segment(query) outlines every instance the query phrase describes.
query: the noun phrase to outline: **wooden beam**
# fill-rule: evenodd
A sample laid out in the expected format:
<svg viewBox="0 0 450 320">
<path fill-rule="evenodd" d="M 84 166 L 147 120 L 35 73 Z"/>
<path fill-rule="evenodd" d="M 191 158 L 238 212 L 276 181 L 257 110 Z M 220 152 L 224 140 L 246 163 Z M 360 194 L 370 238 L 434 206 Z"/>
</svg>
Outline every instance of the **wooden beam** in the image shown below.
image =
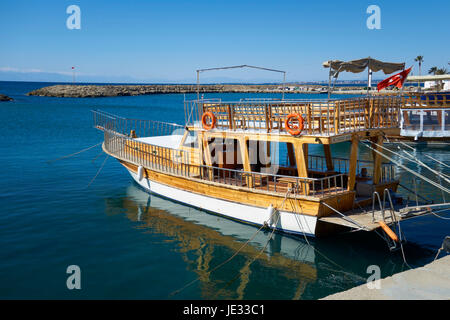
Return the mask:
<svg viewBox="0 0 450 320">
<path fill-rule="evenodd" d="M 357 135 L 353 135 L 351 142 L 350 156 L 348 185 L 348 190 L 350 191 L 354 190 L 355 186 L 356 176 L 357 163 L 358 151 L 358 146 L 359 140 Z"/>
<path fill-rule="evenodd" d="M 293 144 L 291 143 L 287 143 L 287 149 L 288 153 L 289 165 L 293 167 L 294 166 L 296 165 L 295 159 L 294 148 Z"/>
<path fill-rule="evenodd" d="M 373 180 L 373 184 L 376 185 L 380 182 L 381 175 L 381 171 L 382 157 L 379 153 L 376 153 L 374 157 L 374 165 Z M 383 136 L 379 135 L 376 139 L 376 144 L 378 145 L 373 146 L 373 148 L 382 153 L 382 149 L 381 147 L 383 143 Z"/>
<path fill-rule="evenodd" d="M 307 171 L 308 167 L 308 159 L 309 145 L 306 143 L 304 143 L 302 144 L 303 148 L 303 152 L 304 160 L 306 168 Z"/>
<path fill-rule="evenodd" d="M 241 137 L 238 141 L 240 146 L 241 157 L 243 164 L 244 171 L 249 172 L 251 172 L 251 167 L 249 157 L 249 153 L 247 145 L 248 138 L 247 140 L 245 137 Z M 252 187 L 253 186 L 253 182 L 251 176 L 247 176 L 249 177 L 246 177 L 246 182 L 248 187 Z"/>
<path fill-rule="evenodd" d="M 203 150 L 202 154 L 203 154 L 201 162 L 206 164 L 208 166 L 212 166 L 211 153 L 211 152 L 208 141 L 208 137 L 202 133 L 201 136 Z M 209 180 L 213 180 L 213 171 L 214 170 L 210 169 L 208 171 Z"/>
<path fill-rule="evenodd" d="M 334 169 L 334 165 L 332 159 L 331 153 L 331 149 L 330 145 L 323 145 L 324 154 L 325 154 L 327 170 L 329 171 L 333 171 Z"/>
<path fill-rule="evenodd" d="M 298 176 L 301 177 L 308 177 L 307 162 L 306 164 L 305 157 L 305 150 L 303 144 L 299 142 L 298 142 L 294 144 L 295 150 L 295 157 L 297 166 Z M 307 185 L 302 185 L 302 190 L 303 194 L 308 195 L 309 193 L 309 184 L 305 184 Z M 306 148 L 306 153 L 307 151 L 307 146 Z"/>
</svg>

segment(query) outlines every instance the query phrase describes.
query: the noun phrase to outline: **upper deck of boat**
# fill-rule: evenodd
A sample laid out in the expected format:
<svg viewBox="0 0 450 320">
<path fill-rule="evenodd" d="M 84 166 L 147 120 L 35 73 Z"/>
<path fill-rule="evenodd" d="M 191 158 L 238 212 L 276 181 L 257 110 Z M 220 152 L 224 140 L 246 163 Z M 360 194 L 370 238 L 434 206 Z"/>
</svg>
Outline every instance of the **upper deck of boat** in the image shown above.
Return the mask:
<svg viewBox="0 0 450 320">
<path fill-rule="evenodd" d="M 322 100 L 318 99 L 298 100 L 250 99 L 244 99 L 234 102 L 223 101 L 219 99 L 185 101 L 185 115 L 187 127 L 197 130 L 205 130 L 202 116 L 207 113 L 213 115 L 215 122 L 212 128 L 208 131 L 225 133 L 246 134 L 261 134 L 281 136 L 289 136 L 286 119 L 290 115 L 298 115 L 303 119 L 303 125 L 302 136 L 329 137 L 343 135 L 350 133 L 364 131 L 397 129 L 399 126 L 398 117 L 403 98 L 396 96 L 365 96 L 358 98 Z"/>
</svg>

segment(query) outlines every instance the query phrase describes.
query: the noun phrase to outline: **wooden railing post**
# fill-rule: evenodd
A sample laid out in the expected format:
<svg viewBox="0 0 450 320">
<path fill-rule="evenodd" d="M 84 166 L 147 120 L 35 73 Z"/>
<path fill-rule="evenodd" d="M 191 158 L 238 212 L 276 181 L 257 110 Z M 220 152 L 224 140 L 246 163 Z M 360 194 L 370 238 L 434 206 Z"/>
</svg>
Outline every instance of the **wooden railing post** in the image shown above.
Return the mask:
<svg viewBox="0 0 450 320">
<path fill-rule="evenodd" d="M 356 176 L 357 165 L 358 147 L 359 140 L 357 135 L 353 135 L 351 140 L 350 161 L 349 166 L 348 189 L 349 191 L 354 190 L 355 186 Z"/>
<path fill-rule="evenodd" d="M 307 178 L 308 176 L 307 152 L 308 152 L 306 147 L 306 159 L 305 156 L 305 150 L 303 146 L 305 144 L 298 142 L 296 142 L 294 146 L 295 148 L 295 155 L 297 166 L 298 176 L 300 177 Z M 302 190 L 304 195 L 308 195 L 309 193 L 309 184 L 305 182 L 305 186 L 304 190 Z"/>
<path fill-rule="evenodd" d="M 376 145 L 372 144 L 372 148 L 373 148 L 378 151 L 375 153 L 374 151 L 374 157 L 373 180 L 373 184 L 376 185 L 380 182 L 381 174 L 381 168 L 382 158 L 380 154 L 378 152 L 383 152 L 382 151 L 381 147 L 383 143 L 383 137 L 384 136 L 380 135 L 378 137 L 374 137 L 374 142 L 375 140 Z"/>
<path fill-rule="evenodd" d="M 243 162 L 244 171 L 249 172 L 251 172 L 251 167 L 249 157 L 249 151 L 247 145 L 247 141 L 249 140 L 244 137 L 243 137 L 239 139 L 240 150 L 241 152 L 241 158 Z M 248 187 L 252 188 L 253 186 L 253 180 L 251 176 L 246 176 L 246 183 Z"/>
</svg>

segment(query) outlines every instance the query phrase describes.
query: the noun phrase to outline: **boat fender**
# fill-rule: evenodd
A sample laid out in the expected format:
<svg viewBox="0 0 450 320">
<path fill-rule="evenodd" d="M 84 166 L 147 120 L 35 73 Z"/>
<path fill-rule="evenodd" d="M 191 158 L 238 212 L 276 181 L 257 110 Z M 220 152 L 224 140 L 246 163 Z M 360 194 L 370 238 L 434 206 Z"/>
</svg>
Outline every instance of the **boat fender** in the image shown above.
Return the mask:
<svg viewBox="0 0 450 320">
<path fill-rule="evenodd" d="M 143 179 L 144 173 L 144 169 L 141 165 L 140 167 L 139 165 L 137 173 L 138 181 L 141 181 Z"/>
<path fill-rule="evenodd" d="M 399 242 L 399 240 L 397 236 L 394 231 L 393 231 L 388 227 L 386 223 L 382 221 L 378 221 L 379 224 L 384 231 L 393 241 L 398 242 Z"/>
<path fill-rule="evenodd" d="M 300 114 L 296 113 L 292 113 L 287 116 L 287 117 L 285 121 L 285 127 L 286 129 L 291 135 L 296 136 L 300 134 L 303 131 L 304 127 L 304 119 Z M 298 121 L 298 125 L 293 125 L 290 120 L 294 120 Z"/>
<path fill-rule="evenodd" d="M 277 210 L 271 204 L 267 209 L 267 214 L 268 220 L 267 218 L 267 223 L 269 227 L 273 225 L 277 222 L 277 214 L 279 214 Z"/>
<path fill-rule="evenodd" d="M 267 208 L 266 210 L 267 212 L 267 220 L 264 222 L 268 224 L 271 222 L 273 213 L 274 211 L 274 209 L 271 203 Z"/>
</svg>

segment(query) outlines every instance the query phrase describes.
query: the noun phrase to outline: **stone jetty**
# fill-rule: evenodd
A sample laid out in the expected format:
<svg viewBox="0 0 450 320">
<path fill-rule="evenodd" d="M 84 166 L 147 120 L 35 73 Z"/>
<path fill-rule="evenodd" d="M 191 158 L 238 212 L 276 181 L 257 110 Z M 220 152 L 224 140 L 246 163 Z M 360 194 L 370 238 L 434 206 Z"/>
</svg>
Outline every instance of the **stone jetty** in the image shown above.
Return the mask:
<svg viewBox="0 0 450 320">
<path fill-rule="evenodd" d="M 428 264 L 422 267 L 405 271 L 380 280 L 380 287 L 369 289 L 366 283 L 362 285 L 346 291 L 328 296 L 324 300 L 450 300 L 450 276 L 448 271 L 450 270 L 450 254 Z"/>
<path fill-rule="evenodd" d="M 29 96 L 66 97 L 76 98 L 81 97 L 100 97 L 131 96 L 157 94 L 180 94 L 197 93 L 197 86 L 192 84 L 168 84 L 136 85 L 88 85 L 74 84 L 72 85 L 55 85 L 41 88 L 28 93 Z M 321 94 L 327 94 L 327 87 L 321 85 L 287 84 L 284 86 L 273 84 L 208 84 L 199 86 L 199 90 L 200 94 L 205 93 L 283 93 L 281 92 L 290 93 Z M 332 94 L 351 94 L 356 95 L 365 94 L 368 92 L 358 87 L 342 87 L 333 91 Z M 372 90 L 371 94 L 375 95 L 380 94 L 376 90 Z"/>
<path fill-rule="evenodd" d="M 46 87 L 29 92 L 27 95 L 37 96 L 60 97 L 100 97 L 123 96 L 131 96 L 157 94 L 182 93 L 196 93 L 197 89 L 196 85 L 180 85 L 175 85 L 55 85 Z M 269 93 L 282 92 L 278 85 L 201 85 L 199 88 L 200 93 L 223 93 L 227 92 L 234 93 Z"/>
</svg>

